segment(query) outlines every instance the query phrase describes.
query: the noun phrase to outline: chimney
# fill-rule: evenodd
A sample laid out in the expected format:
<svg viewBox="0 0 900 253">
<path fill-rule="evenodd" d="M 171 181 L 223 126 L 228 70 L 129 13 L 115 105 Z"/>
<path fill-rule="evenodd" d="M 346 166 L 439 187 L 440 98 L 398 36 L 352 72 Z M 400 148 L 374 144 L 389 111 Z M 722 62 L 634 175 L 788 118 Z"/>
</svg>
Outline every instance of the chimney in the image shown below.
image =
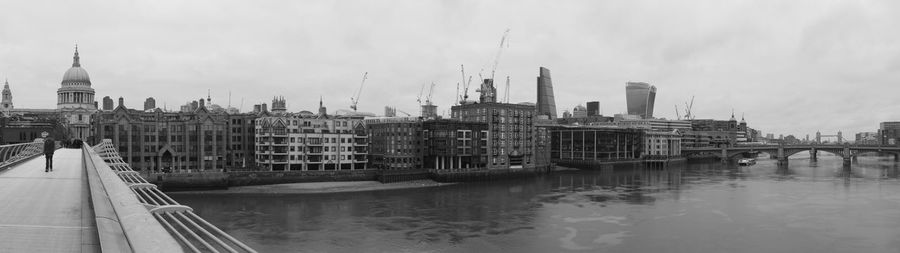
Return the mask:
<svg viewBox="0 0 900 253">
<path fill-rule="evenodd" d="M 123 97 L 119 97 L 118 102 L 118 106 L 120 107 L 124 107 L 124 99 Z"/>
</svg>

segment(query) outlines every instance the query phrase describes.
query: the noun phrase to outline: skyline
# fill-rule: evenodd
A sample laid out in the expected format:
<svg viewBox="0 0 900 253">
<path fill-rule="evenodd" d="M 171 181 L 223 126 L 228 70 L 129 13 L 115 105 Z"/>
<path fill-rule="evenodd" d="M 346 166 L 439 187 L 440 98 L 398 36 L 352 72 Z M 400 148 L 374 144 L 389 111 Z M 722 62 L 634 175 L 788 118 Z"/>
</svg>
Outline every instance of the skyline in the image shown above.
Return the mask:
<svg viewBox="0 0 900 253">
<path fill-rule="evenodd" d="M 832 1 L 720 3 L 715 1 L 696 1 L 691 4 L 644 2 L 613 3 L 532 1 L 528 2 L 398 2 L 396 6 L 365 2 L 335 3 L 324 1 L 296 3 L 204 2 L 63 3 L 37 1 L 24 3 L 0 3 L 7 12 L 0 20 L 0 78 L 9 79 L 16 108 L 55 108 L 54 97 L 64 72 L 71 64 L 74 43 L 78 41 L 82 66 L 90 73 L 98 102 L 103 96 L 124 97 L 127 108 L 141 108 L 145 98 L 152 97 L 170 109 L 212 93 L 213 103 L 226 106 L 230 90 L 234 108 L 244 99 L 243 111 L 249 111 L 254 103 L 270 103 L 273 96 L 285 96 L 289 111 L 315 110 L 321 94 L 329 111 L 348 108 L 364 71 L 370 74 L 359 103 L 359 110 L 381 114 L 385 105 L 414 114 L 419 111 L 415 100 L 422 83 L 437 82 L 433 98 L 441 115 L 450 108 L 460 78 L 459 65 L 464 63 L 468 75 L 476 76 L 479 69 L 488 76 L 503 30 L 510 28 L 509 46 L 501 56 L 496 79 L 511 75 L 510 102 L 536 102 L 536 79 L 542 66 L 553 72 L 557 114 L 589 101 L 599 101 L 604 115 L 626 112 L 624 84 L 629 81 L 646 82 L 657 87 L 655 117 L 675 118 L 674 108 L 696 95 L 694 114 L 699 118 L 729 119 L 733 107 L 736 118 L 745 115 L 750 127 L 769 133 L 800 136 L 818 131 L 830 135 L 842 130 L 846 138 L 857 132 L 874 132 L 880 122 L 900 119 L 895 112 L 899 109 L 889 91 L 900 79 L 900 36 L 890 28 L 900 20 L 900 3 Z M 498 95 L 505 92 L 504 82 L 497 82 Z M 394 97 L 377 93 L 384 90 L 398 92 Z M 468 97 L 476 97 L 474 80 Z M 185 90 L 173 95 L 172 89 Z"/>
</svg>

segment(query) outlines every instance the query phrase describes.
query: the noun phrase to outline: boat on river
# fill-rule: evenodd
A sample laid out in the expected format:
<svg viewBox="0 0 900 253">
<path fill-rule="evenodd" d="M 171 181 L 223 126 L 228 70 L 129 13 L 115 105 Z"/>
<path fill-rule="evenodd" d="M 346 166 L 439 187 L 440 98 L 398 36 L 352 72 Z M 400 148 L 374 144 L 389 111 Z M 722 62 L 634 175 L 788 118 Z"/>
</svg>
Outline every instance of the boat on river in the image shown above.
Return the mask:
<svg viewBox="0 0 900 253">
<path fill-rule="evenodd" d="M 755 159 L 749 158 L 743 158 L 738 161 L 738 165 L 743 166 L 748 166 L 756 164 L 756 163 Z"/>
</svg>

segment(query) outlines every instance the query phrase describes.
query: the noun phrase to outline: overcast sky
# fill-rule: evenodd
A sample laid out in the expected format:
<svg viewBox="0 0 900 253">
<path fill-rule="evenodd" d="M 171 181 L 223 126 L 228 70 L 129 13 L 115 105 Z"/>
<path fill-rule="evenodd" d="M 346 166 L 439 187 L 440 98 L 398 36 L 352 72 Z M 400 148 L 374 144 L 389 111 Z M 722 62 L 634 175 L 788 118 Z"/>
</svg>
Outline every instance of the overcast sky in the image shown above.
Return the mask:
<svg viewBox="0 0 900 253">
<path fill-rule="evenodd" d="M 460 63 L 477 81 L 479 69 L 488 77 L 504 30 L 510 28 L 508 48 L 503 49 L 496 76 L 499 93 L 505 93 L 505 76 L 511 76 L 510 102 L 535 102 L 538 67 L 550 68 L 559 112 L 589 101 L 599 101 L 604 115 L 625 112 L 625 82 L 645 81 L 658 87 L 655 116 L 675 118 L 675 104 L 680 107 L 694 95 L 694 114 L 699 118 L 729 119 L 733 107 L 739 119 L 744 114 L 750 126 L 766 133 L 804 135 L 819 130 L 830 135 L 841 129 L 846 137 L 861 131 L 876 131 L 879 122 L 900 119 L 900 1 L 721 1 L 255 1 L 0 1 L 0 78 L 8 78 L 17 108 L 55 108 L 56 92 L 63 74 L 72 64 L 73 43 L 79 44 L 82 65 L 89 73 L 99 101 L 103 96 L 124 97 L 128 107 L 139 108 L 149 95 L 170 109 L 212 93 L 213 103 L 227 106 L 231 92 L 231 105 L 246 110 L 277 95 L 286 97 L 289 111 L 316 110 L 321 95 L 330 111 L 348 108 L 365 71 L 369 73 L 359 105 L 360 110 L 382 114 L 385 105 L 418 115 L 416 98 L 423 83 L 436 82 L 433 98 L 442 114 L 453 101 L 461 78 Z M 477 98 L 474 80 L 469 96 Z"/>
</svg>

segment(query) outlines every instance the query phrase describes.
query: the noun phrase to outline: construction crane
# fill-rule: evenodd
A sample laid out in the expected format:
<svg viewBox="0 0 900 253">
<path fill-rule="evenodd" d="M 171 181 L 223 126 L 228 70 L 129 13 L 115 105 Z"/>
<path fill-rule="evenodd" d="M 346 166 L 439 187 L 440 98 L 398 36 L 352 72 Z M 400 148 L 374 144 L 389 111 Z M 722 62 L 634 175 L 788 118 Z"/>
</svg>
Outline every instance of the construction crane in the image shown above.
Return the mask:
<svg viewBox="0 0 900 253">
<path fill-rule="evenodd" d="M 364 84 L 367 79 L 367 72 L 365 72 L 359 88 L 355 96 L 351 97 L 351 104 L 350 108 L 354 111 L 357 111 L 357 106 L 361 93 L 362 89 Z"/>
<path fill-rule="evenodd" d="M 676 103 L 675 108 L 676 116 L 678 120 L 681 120 L 681 118 L 679 110 L 677 105 Z"/>
<path fill-rule="evenodd" d="M 501 39 L 497 53 L 495 57 L 494 62 L 492 69 L 491 78 L 493 81 L 497 67 L 499 65 L 499 61 L 504 45 L 508 46 L 507 38 L 510 31 L 510 29 L 506 29 Z"/>
<path fill-rule="evenodd" d="M 431 97 L 432 99 L 433 90 L 436 84 L 433 82 L 432 82 L 430 87 L 429 92 L 426 98 L 426 103 L 427 105 L 431 105 L 432 104 Z"/>
<path fill-rule="evenodd" d="M 458 81 L 456 88 L 456 95 L 453 100 L 457 100 L 455 99 L 459 97 L 460 97 L 459 92 L 460 88 L 460 84 Z M 458 101 L 455 101 L 456 105 L 458 105 L 462 103 Z"/>
<path fill-rule="evenodd" d="M 685 119 L 688 120 L 692 120 L 696 117 L 692 114 L 692 109 L 694 98 L 696 96 L 692 96 L 690 103 L 686 102 L 685 103 L 686 108 L 685 109 Z"/>
<path fill-rule="evenodd" d="M 398 110 L 398 112 L 402 113 L 406 115 L 408 116 L 406 117 L 411 117 L 411 114 L 408 113 L 404 111 Z"/>
<path fill-rule="evenodd" d="M 464 104 L 465 102 L 468 98 L 468 90 L 470 86 L 469 86 L 471 82 L 472 76 L 469 76 L 468 82 L 466 81 L 466 77 L 464 67 L 465 66 L 461 64 L 461 74 L 463 85 L 463 95 L 460 99 L 460 104 Z"/>
<path fill-rule="evenodd" d="M 426 83 L 423 83 L 420 89 L 420 92 L 417 97 L 417 101 L 419 104 L 420 106 L 422 103 L 421 99 L 422 97 L 422 96 Z"/>
<path fill-rule="evenodd" d="M 505 91 L 505 95 L 504 100 L 505 103 L 509 103 L 509 98 L 510 80 L 510 76 L 507 76 Z"/>
</svg>

